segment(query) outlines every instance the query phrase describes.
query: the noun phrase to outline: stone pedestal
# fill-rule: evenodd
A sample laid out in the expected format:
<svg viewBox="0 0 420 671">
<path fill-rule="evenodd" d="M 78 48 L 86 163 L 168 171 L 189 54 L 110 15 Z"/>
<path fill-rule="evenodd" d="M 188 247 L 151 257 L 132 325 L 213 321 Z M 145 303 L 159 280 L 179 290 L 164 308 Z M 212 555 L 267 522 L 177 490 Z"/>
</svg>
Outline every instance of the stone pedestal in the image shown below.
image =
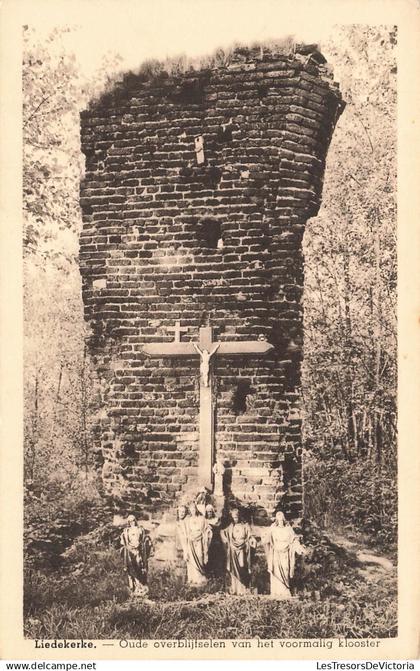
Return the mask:
<svg viewBox="0 0 420 671">
<path fill-rule="evenodd" d="M 216 513 L 219 517 L 221 516 L 224 510 L 225 504 L 225 497 L 222 493 L 222 495 L 213 495 L 212 498 L 214 503 L 213 503 Z"/>
</svg>

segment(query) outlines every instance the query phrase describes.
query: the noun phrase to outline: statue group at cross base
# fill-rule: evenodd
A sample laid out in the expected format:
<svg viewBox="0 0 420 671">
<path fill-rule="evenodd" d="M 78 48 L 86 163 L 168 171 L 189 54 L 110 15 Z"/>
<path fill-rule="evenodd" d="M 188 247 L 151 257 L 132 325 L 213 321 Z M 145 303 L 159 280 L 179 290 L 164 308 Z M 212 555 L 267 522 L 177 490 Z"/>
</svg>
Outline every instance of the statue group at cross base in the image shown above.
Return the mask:
<svg viewBox="0 0 420 671">
<path fill-rule="evenodd" d="M 239 508 L 233 506 L 230 510 L 230 522 L 226 528 L 220 528 L 221 520 L 217 515 L 212 504 L 207 504 L 204 511 L 200 511 L 198 502 L 194 501 L 187 506 L 179 506 L 178 511 L 177 536 L 187 568 L 187 582 L 192 585 L 205 585 L 214 566 L 223 551 L 227 591 L 233 595 L 244 595 L 252 593 L 251 583 L 253 554 L 257 546 L 257 540 L 252 533 L 250 525 L 242 519 Z M 275 519 L 263 541 L 270 578 L 270 594 L 273 598 L 282 599 L 291 598 L 290 584 L 294 574 L 296 554 L 304 554 L 305 550 L 291 526 L 287 523 L 283 512 L 279 511 L 275 514 Z"/>
<path fill-rule="evenodd" d="M 226 528 L 221 528 L 221 521 L 212 504 L 206 502 L 204 488 L 192 502 L 178 507 L 177 534 L 177 545 L 186 564 L 187 582 L 191 585 L 204 586 L 211 574 L 220 570 L 222 561 L 226 579 L 226 590 L 233 595 L 247 595 L 255 592 L 251 585 L 253 555 L 257 545 L 257 539 L 253 536 L 250 525 L 241 518 L 240 510 L 236 507 L 230 508 L 230 522 Z M 270 576 L 270 597 L 277 599 L 291 599 L 291 581 L 294 575 L 295 557 L 306 553 L 293 529 L 286 521 L 284 514 L 280 511 L 275 514 L 275 519 L 263 540 L 268 569 Z M 128 517 L 128 526 L 121 535 L 122 553 L 131 591 L 135 596 L 148 597 L 147 572 L 148 560 L 151 550 L 151 542 L 145 531 L 132 515 Z"/>
</svg>

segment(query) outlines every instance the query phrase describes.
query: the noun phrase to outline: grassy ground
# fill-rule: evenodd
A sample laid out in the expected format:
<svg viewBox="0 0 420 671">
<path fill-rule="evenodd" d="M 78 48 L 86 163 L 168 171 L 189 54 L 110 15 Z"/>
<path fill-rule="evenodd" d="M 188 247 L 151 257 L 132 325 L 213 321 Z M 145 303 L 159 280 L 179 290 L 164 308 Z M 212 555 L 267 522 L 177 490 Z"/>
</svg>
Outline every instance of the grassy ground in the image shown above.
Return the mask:
<svg viewBox="0 0 420 671">
<path fill-rule="evenodd" d="M 149 581 L 151 603 L 129 596 L 120 558 L 116 549 L 96 546 L 90 542 L 77 544 L 59 569 L 32 569 L 27 572 L 25 583 L 25 635 L 30 638 L 140 639 L 223 638 L 244 638 L 391 637 L 396 635 L 397 606 L 396 601 L 396 577 L 394 573 L 375 566 L 361 566 L 344 558 L 331 560 L 332 554 L 325 555 L 329 561 L 328 566 L 315 557 L 307 567 L 300 568 L 297 595 L 291 601 L 279 602 L 270 600 L 267 596 L 234 597 L 224 594 L 221 580 L 212 580 L 204 591 L 186 586 L 180 578 L 165 570 L 153 573 Z M 264 562 L 260 559 L 255 568 L 255 581 L 262 590 L 266 584 Z"/>
</svg>

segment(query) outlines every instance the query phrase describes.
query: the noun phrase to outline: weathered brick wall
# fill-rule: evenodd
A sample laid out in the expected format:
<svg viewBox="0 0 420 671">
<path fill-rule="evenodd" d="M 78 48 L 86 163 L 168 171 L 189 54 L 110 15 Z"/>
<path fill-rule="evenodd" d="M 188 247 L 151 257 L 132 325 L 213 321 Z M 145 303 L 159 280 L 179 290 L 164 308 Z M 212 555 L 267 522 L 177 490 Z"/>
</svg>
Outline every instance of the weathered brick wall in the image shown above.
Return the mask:
<svg viewBox="0 0 420 671">
<path fill-rule="evenodd" d="M 215 362 L 216 452 L 228 465 L 226 476 L 233 496 L 256 505 L 262 518 L 279 503 L 294 517 L 302 511 L 301 463 L 300 364 L 302 353 L 302 312 L 303 268 L 301 242 L 306 222 L 319 208 L 326 152 L 342 103 L 337 88 L 310 55 L 281 55 L 257 51 L 237 52 L 229 66 L 181 75 L 152 78 L 130 76 L 81 115 L 81 139 L 87 170 L 80 190 L 84 225 L 80 240 L 80 257 L 86 321 L 91 325 L 90 353 L 98 377 L 96 431 L 104 482 L 119 505 L 156 513 L 172 506 L 182 491 L 193 483 L 197 471 L 199 387 L 198 359 L 148 359 L 142 352 L 142 343 L 174 340 L 167 328 L 178 320 L 189 329 L 182 339 L 197 341 L 199 326 L 211 325 L 218 340 L 255 340 L 262 334 L 276 347 L 267 357 L 219 358 Z M 203 135 L 205 164 L 198 166 L 193 138 Z"/>
</svg>

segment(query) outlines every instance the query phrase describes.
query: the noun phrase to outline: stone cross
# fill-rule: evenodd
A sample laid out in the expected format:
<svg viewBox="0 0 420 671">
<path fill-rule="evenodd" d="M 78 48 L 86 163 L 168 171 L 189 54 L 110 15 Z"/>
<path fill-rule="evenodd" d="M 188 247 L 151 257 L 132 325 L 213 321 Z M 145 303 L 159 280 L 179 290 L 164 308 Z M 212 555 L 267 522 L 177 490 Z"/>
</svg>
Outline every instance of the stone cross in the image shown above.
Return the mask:
<svg viewBox="0 0 420 671">
<path fill-rule="evenodd" d="M 180 322 L 181 321 L 177 321 L 173 327 L 167 327 L 167 330 L 175 332 L 174 333 L 174 341 L 176 342 L 180 342 L 181 340 L 181 334 L 184 332 L 188 332 L 188 328 L 186 327 L 181 327 Z"/>
<path fill-rule="evenodd" d="M 159 358 L 178 357 L 195 357 L 199 355 L 201 359 L 200 374 L 199 442 L 199 456 L 198 475 L 199 485 L 204 486 L 212 492 L 214 454 L 214 408 L 212 384 L 213 377 L 212 370 L 212 365 L 214 358 L 221 356 L 265 355 L 274 348 L 266 340 L 244 341 L 214 341 L 212 327 L 201 327 L 199 331 L 199 343 L 181 341 L 181 333 L 186 330 L 177 322 L 175 327 L 170 327 L 174 332 L 174 342 L 159 342 L 147 343 L 142 346 L 142 351 L 151 357 Z"/>
</svg>

